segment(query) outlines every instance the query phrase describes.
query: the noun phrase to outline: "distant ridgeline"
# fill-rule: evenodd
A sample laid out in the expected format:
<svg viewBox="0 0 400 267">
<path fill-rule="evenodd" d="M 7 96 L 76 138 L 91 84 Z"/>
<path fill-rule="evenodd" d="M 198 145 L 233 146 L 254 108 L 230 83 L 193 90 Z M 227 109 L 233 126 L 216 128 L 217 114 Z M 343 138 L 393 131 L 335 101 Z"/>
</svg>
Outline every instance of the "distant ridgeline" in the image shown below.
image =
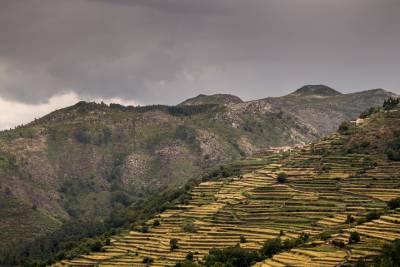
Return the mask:
<svg viewBox="0 0 400 267">
<path fill-rule="evenodd" d="M 254 261 L 260 261 L 286 250 L 309 257 L 316 248 L 323 252 L 338 251 L 338 247 L 331 245 L 342 240 L 346 245 L 339 249 L 347 255 L 350 250 L 346 240 L 352 235 L 344 228 L 343 220 L 351 215 L 351 225 L 363 240 L 377 241 L 358 229 L 356 223 L 374 210 L 388 214 L 385 202 L 397 196 L 397 160 L 400 156 L 397 129 L 398 113 L 393 94 L 380 89 L 348 94 L 343 94 L 323 86 L 307 86 L 287 96 L 245 102 L 232 95 L 197 96 L 176 106 L 125 107 L 117 104 L 109 105 L 83 102 L 51 113 L 29 124 L 0 133 L 0 233 L 0 266 L 34 266 L 62 261 L 65 265 L 83 266 L 173 265 L 186 259 L 210 266 L 230 253 Z M 314 144 L 281 153 L 259 154 L 277 147 L 304 145 L 340 127 L 340 132 Z M 363 122 L 358 125 L 340 122 L 354 119 L 365 110 Z M 227 251 L 214 250 L 206 260 L 211 243 L 218 249 L 236 246 L 237 242 L 241 246 Z M 320 235 L 329 236 L 325 231 L 332 232 L 322 248 L 317 246 Z M 294 252 L 299 246 L 310 252 Z M 386 98 L 385 107 L 370 109 L 382 104 Z M 276 245 L 263 245 L 267 239 Z M 271 248 L 278 244 L 280 249 Z M 350 261 L 358 260 L 355 255 Z"/>
</svg>

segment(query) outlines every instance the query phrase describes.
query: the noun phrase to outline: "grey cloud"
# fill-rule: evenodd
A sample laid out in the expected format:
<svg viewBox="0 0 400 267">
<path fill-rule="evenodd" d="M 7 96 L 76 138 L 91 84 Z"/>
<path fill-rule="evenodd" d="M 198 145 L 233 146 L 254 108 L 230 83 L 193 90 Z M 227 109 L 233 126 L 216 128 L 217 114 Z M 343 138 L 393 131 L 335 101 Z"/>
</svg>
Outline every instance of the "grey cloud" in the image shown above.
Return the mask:
<svg viewBox="0 0 400 267">
<path fill-rule="evenodd" d="M 142 103 L 176 103 L 185 98 L 200 93 L 224 92 L 237 94 L 245 99 L 258 98 L 273 95 L 281 95 L 306 83 L 324 83 L 343 91 L 352 91 L 380 87 L 399 92 L 400 32 L 400 2 L 396 0 L 339 0 L 331 1 L 309 0 L 136 0 L 26 0 L 22 1 L 4 0 L 0 2 L 0 97 L 28 103 L 44 103 L 52 96 L 71 90 L 85 97 L 96 97 L 133 99 Z"/>
</svg>

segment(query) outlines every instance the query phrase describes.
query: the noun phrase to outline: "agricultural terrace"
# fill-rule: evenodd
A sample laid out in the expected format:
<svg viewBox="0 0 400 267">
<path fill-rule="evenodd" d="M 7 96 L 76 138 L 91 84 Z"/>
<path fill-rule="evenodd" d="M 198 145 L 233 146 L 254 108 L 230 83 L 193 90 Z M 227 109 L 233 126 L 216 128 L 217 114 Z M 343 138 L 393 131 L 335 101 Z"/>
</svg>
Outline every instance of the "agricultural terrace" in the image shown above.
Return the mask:
<svg viewBox="0 0 400 267">
<path fill-rule="evenodd" d="M 183 260 L 189 252 L 193 252 L 195 260 L 201 260 L 211 248 L 223 248 L 239 244 L 243 248 L 260 249 L 265 240 L 279 237 L 283 240 L 296 238 L 303 233 L 308 233 L 312 239 L 309 243 L 275 255 L 256 266 L 332 266 L 347 265 L 361 258 L 369 259 L 378 254 L 382 245 L 400 237 L 400 213 L 386 210 L 386 202 L 400 196 L 400 162 L 390 161 L 381 153 L 343 153 L 343 145 L 350 135 L 333 134 L 321 141 L 290 152 L 285 156 L 275 154 L 266 157 L 269 163 L 261 167 L 257 163 L 256 159 L 248 160 L 248 173 L 239 176 L 201 183 L 191 191 L 191 199 L 185 205 L 178 205 L 158 215 L 147 222 L 148 231 L 131 230 L 128 234 L 114 237 L 110 245 L 105 247 L 103 252 L 91 253 L 75 259 L 62 261 L 55 266 L 169 266 Z M 350 233 L 356 231 L 362 237 L 359 242 L 348 244 Z M 363 221 L 367 214 L 374 212 L 386 212 L 380 217 L 369 221 Z M 389 121 L 400 126 L 400 116 L 391 116 Z M 285 181 L 278 182 L 276 178 L 279 173 L 287 174 Z M 331 233 L 328 238 L 319 239 L 326 231 Z M 171 240 L 175 240 L 176 246 L 171 247 Z M 242 236 L 247 242 L 240 242 Z M 156 219 L 160 223 L 153 224 Z"/>
</svg>

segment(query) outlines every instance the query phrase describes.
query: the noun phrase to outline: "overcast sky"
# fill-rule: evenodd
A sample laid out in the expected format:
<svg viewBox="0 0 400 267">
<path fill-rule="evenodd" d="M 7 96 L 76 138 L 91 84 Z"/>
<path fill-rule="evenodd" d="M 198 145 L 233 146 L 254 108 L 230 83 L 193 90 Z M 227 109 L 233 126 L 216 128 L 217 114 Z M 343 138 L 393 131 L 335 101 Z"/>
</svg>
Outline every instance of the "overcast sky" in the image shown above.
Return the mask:
<svg viewBox="0 0 400 267">
<path fill-rule="evenodd" d="M 57 108 L 72 104 L 81 99 L 115 101 L 127 104 L 175 104 L 189 97 L 202 93 L 232 93 L 246 100 L 283 95 L 306 84 L 326 84 L 343 92 L 349 92 L 376 88 L 380 87 L 400 94 L 400 0 L 17 0 L 0 0 L 0 129 L 23 123 Z"/>
</svg>

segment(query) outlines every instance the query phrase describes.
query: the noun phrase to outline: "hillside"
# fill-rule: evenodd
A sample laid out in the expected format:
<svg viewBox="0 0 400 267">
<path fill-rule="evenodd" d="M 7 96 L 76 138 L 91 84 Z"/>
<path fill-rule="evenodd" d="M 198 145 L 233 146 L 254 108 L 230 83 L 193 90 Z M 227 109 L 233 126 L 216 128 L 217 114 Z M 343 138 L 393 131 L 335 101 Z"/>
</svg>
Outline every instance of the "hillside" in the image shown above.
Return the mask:
<svg viewBox="0 0 400 267">
<path fill-rule="evenodd" d="M 45 234 L 52 233 L 67 225 L 91 225 L 92 229 L 83 235 L 89 236 L 109 228 L 125 226 L 143 216 L 140 211 L 131 211 L 151 197 L 181 186 L 190 179 L 199 177 L 207 170 L 217 165 L 234 161 L 275 147 L 308 143 L 337 128 L 341 121 L 354 118 L 369 107 L 379 105 L 392 94 L 381 89 L 351 94 L 339 94 L 325 93 L 318 88 L 312 95 L 323 93 L 324 97 L 311 97 L 305 91 L 312 90 L 313 86 L 308 86 L 301 95 L 270 98 L 246 102 L 233 100 L 228 104 L 216 104 L 208 100 L 194 105 L 130 107 L 81 102 L 73 106 L 56 111 L 27 125 L 0 133 L 0 217 L 1 239 L 0 250 L 8 251 L 15 246 L 29 243 Z M 153 208 L 152 212 L 162 210 L 164 206 Z"/>
<path fill-rule="evenodd" d="M 239 246 L 246 249 L 259 250 L 266 259 L 254 265 L 263 267 L 280 266 L 350 266 L 365 259 L 368 263 L 374 256 L 379 255 L 382 247 L 400 237 L 400 212 L 396 209 L 400 203 L 391 201 L 400 197 L 400 135 L 398 126 L 400 122 L 400 107 L 372 110 L 366 118 L 357 123 L 343 123 L 338 132 L 309 145 L 284 153 L 266 155 L 261 158 L 253 158 L 241 163 L 249 167 L 258 166 L 245 174 L 203 182 L 190 191 L 190 199 L 166 210 L 145 223 L 146 231 L 133 230 L 113 237 L 110 243 L 104 247 L 102 252 L 92 253 L 59 263 L 53 266 L 169 266 L 189 258 L 199 262 L 209 253 L 210 248 L 225 248 L 229 246 Z M 207 262 L 216 261 L 221 253 L 214 250 L 213 255 L 205 258 Z M 265 240 L 283 241 L 282 247 L 273 247 Z M 257 254 L 245 254 L 258 259 Z M 229 260 L 227 255 L 221 264 Z M 265 164 L 261 169 L 258 162 Z M 198 266 L 191 262 L 189 266 Z"/>
<path fill-rule="evenodd" d="M 186 100 L 179 104 L 179 106 L 192 105 L 217 104 L 220 105 L 236 104 L 243 103 L 243 100 L 236 96 L 227 94 L 223 94 L 205 95 L 201 94 L 197 96 Z"/>
<path fill-rule="evenodd" d="M 335 96 L 341 95 L 341 93 L 327 86 L 323 85 L 307 85 L 298 89 L 294 92 L 289 95 L 294 96 L 300 97 L 304 96 L 318 98 L 330 97 Z"/>
</svg>

